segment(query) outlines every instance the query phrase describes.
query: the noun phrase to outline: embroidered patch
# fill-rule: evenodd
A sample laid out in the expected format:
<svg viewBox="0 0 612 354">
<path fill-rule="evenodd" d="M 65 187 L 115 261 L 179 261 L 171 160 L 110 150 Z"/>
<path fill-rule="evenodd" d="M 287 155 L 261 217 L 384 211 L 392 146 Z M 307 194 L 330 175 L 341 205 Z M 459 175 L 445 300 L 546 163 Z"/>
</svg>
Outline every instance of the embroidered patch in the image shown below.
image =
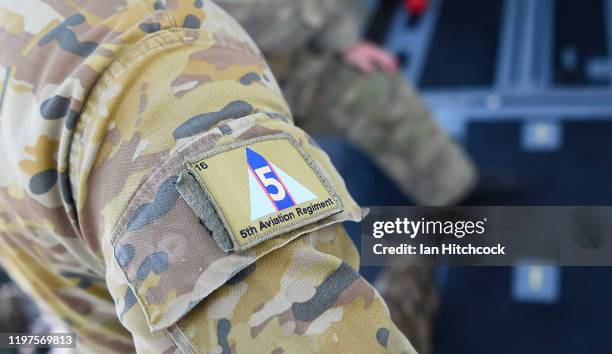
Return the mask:
<svg viewBox="0 0 612 354">
<path fill-rule="evenodd" d="M 189 176 L 194 178 L 206 197 L 195 200 L 200 191 L 195 192 L 183 183 L 177 183 L 177 187 L 188 203 L 211 230 L 221 222 L 225 230 L 213 232 L 213 236 L 223 251 L 236 250 L 244 250 L 272 237 L 294 230 L 327 217 L 341 212 L 343 208 L 339 198 L 321 172 L 295 139 L 286 133 L 270 136 L 265 136 L 222 146 L 199 156 L 187 160 L 186 165 Z M 216 212 L 214 216 L 202 211 L 211 204 Z"/>
</svg>

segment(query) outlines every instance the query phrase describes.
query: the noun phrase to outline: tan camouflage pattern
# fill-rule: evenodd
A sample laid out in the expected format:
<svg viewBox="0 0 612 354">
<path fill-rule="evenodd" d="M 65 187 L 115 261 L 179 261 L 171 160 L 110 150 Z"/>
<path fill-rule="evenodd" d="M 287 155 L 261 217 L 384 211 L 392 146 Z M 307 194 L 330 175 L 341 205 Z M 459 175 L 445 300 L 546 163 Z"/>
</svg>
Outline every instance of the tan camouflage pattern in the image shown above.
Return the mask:
<svg viewBox="0 0 612 354">
<path fill-rule="evenodd" d="M 392 323 L 387 308 L 374 289 L 357 274 L 358 254 L 338 221 L 361 219 L 361 213 L 326 155 L 292 121 L 291 114 L 266 63 L 254 43 L 231 18 L 210 1 L 192 0 L 143 1 L 1 0 L 0 9 L 0 263 L 56 327 L 77 333 L 77 353 L 165 353 L 398 352 L 415 353 L 411 345 Z M 186 158 L 224 144 L 283 132 L 293 136 L 319 167 L 343 202 L 344 212 L 280 236 L 242 252 L 223 253 L 173 186 Z"/>
<path fill-rule="evenodd" d="M 473 187 L 476 177 L 475 168 L 467 155 L 438 125 L 415 91 L 400 73 L 386 75 L 381 72 L 366 75 L 340 61 L 339 52 L 359 40 L 359 24 L 367 12 L 358 0 L 285 1 L 267 0 L 243 1 L 237 0 L 219 0 L 219 4 L 238 20 L 253 37 L 268 59 L 295 117 L 297 124 L 310 133 L 336 134 L 353 142 L 362 149 L 389 175 L 402 191 L 422 205 L 447 205 L 459 202 Z M 261 8 L 273 7 L 279 9 L 272 14 L 252 9 L 254 2 Z M 344 45 L 320 45 L 321 41 L 328 43 L 343 43 Z M 304 18 L 318 19 L 308 22 Z M 303 22 L 311 25 L 299 27 Z"/>
<path fill-rule="evenodd" d="M 432 324 L 438 308 L 438 299 L 432 267 L 420 266 L 411 266 L 397 262 L 386 267 L 379 275 L 375 284 L 377 288 L 389 307 L 392 319 L 401 332 L 405 334 L 418 352 L 422 354 L 432 353 Z"/>
<path fill-rule="evenodd" d="M 342 226 L 338 225 L 299 239 L 288 245 L 282 255 L 277 257 L 266 257 L 253 268 L 247 268 L 234 279 L 220 292 L 215 293 L 205 300 L 206 307 L 198 307 L 179 324 L 180 332 L 192 341 L 195 346 L 211 353 L 254 352 L 267 353 L 413 353 L 405 337 L 393 327 L 388 327 L 388 320 L 374 314 L 387 312 L 384 302 L 372 287 L 353 269 L 357 267 L 355 250 L 346 237 L 337 237 L 344 232 Z M 266 267 L 279 270 L 273 273 L 258 272 L 257 267 Z M 347 256 L 344 262 L 331 254 Z M 376 340 L 368 340 L 373 334 Z M 216 342 L 208 338 L 218 338 Z"/>
</svg>

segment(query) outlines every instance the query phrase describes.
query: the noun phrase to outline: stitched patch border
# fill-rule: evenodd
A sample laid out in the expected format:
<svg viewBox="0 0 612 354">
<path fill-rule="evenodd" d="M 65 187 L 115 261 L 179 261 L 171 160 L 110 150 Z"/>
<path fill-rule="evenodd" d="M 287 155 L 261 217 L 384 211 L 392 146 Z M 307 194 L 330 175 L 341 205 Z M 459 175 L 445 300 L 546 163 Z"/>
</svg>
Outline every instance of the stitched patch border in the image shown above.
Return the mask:
<svg viewBox="0 0 612 354">
<path fill-rule="evenodd" d="M 212 203 L 214 210 L 224 226 L 227 235 L 213 235 L 218 244 L 219 242 L 218 237 L 229 237 L 235 251 L 243 251 L 269 239 L 339 213 L 343 211 L 343 206 L 340 198 L 309 155 L 304 150 L 296 139 L 289 134 L 285 133 L 263 136 L 227 144 L 192 157 L 185 158 L 185 166 L 190 175 L 196 180 L 199 186 L 207 196 Z M 320 212 L 305 216 L 300 217 L 295 221 L 288 222 L 279 227 L 267 232 L 257 234 L 245 242 L 238 242 L 239 235 L 235 235 L 226 216 L 219 203 L 209 190 L 206 183 L 194 166 L 204 160 L 223 153 L 258 143 L 272 140 L 283 140 L 289 142 L 298 153 L 329 195 L 334 204 Z M 229 251 L 219 244 L 224 251 Z"/>
</svg>

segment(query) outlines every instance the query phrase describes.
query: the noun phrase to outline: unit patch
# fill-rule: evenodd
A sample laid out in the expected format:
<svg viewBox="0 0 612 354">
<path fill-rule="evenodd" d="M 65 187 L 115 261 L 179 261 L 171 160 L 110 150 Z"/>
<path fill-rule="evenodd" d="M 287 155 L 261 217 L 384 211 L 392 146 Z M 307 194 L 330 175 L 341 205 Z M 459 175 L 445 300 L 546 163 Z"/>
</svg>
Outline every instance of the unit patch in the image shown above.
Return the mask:
<svg viewBox="0 0 612 354">
<path fill-rule="evenodd" d="M 196 201 L 193 196 L 199 194 L 185 190 L 184 182 L 177 186 L 188 203 L 201 218 L 206 218 L 204 209 L 208 206 L 213 207 L 225 230 L 224 236 L 215 233 L 215 223 L 208 220 L 202 220 L 213 232 L 213 237 L 225 251 L 247 249 L 267 239 L 296 229 L 342 211 L 341 202 L 329 183 L 315 164 L 294 138 L 287 134 L 271 135 L 222 146 L 190 160 L 186 164 L 187 170 L 205 194 Z"/>
</svg>

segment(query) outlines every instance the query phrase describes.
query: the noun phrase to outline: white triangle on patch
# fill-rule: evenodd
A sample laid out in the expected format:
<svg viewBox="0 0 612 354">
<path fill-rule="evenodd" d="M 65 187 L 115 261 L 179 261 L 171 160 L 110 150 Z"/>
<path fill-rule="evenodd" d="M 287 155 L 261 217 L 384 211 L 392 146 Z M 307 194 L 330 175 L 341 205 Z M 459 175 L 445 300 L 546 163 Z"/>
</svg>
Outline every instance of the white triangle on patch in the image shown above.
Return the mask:
<svg viewBox="0 0 612 354">
<path fill-rule="evenodd" d="M 249 169 L 247 172 L 248 176 L 250 199 L 250 216 L 251 220 L 255 220 L 267 215 L 275 213 L 277 210 L 273 203 L 265 192 L 258 180 L 254 177 L 252 172 Z M 291 195 L 296 205 L 318 198 L 317 196 L 282 170 L 278 166 L 271 164 L 275 171 L 278 175 Z"/>
<path fill-rule="evenodd" d="M 317 196 L 301 184 L 291 177 L 281 169 L 275 165 L 271 164 L 278 175 L 290 193 L 293 199 L 296 204 L 300 204 L 317 198 Z"/>
</svg>

